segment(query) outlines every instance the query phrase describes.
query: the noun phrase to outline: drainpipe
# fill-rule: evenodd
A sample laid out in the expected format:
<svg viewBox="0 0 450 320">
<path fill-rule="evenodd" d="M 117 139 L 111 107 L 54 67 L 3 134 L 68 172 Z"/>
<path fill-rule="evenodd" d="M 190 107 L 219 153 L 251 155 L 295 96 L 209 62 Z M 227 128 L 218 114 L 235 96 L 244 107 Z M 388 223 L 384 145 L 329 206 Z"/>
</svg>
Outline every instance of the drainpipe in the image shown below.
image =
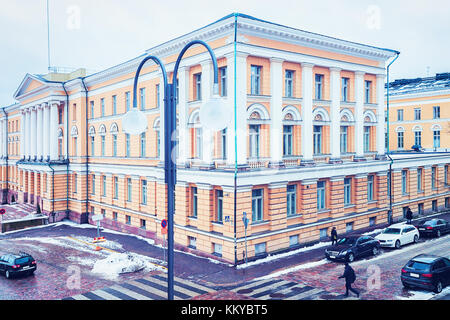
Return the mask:
<svg viewBox="0 0 450 320">
<path fill-rule="evenodd" d="M 396 52 L 396 57 L 388 64 L 387 69 L 387 95 L 386 99 L 387 109 L 387 150 L 386 154 L 390 161 L 389 168 L 389 179 L 388 183 L 389 183 L 388 187 L 389 193 L 389 204 L 388 219 L 388 223 L 391 225 L 393 216 L 393 206 L 392 183 L 392 166 L 394 161 L 390 155 L 390 104 L 389 106 L 390 99 L 389 95 L 390 83 L 389 77 L 390 73 L 390 66 L 398 59 L 400 52 Z"/>
<path fill-rule="evenodd" d="M 54 205 L 55 199 L 55 190 L 54 186 L 55 178 L 55 171 L 53 167 L 52 167 L 50 163 L 47 163 L 48 167 L 52 170 L 52 210 L 50 214 L 51 215 L 53 219 L 53 223 L 55 223 L 55 214 L 56 216 L 55 209 L 55 203 Z"/>
<path fill-rule="evenodd" d="M 65 87 L 65 82 L 63 82 L 62 85 L 63 88 L 66 96 L 66 107 L 65 118 L 66 122 L 65 126 L 66 144 L 66 157 L 65 161 L 66 165 L 66 218 L 70 217 L 69 216 L 69 162 L 69 129 L 68 131 L 69 125 L 69 96 L 67 91 Z"/>
<path fill-rule="evenodd" d="M 85 103 L 86 107 L 85 122 L 85 133 L 86 141 L 85 143 L 86 161 L 85 165 L 86 169 L 86 202 L 85 200 L 86 213 L 88 216 L 89 210 L 89 173 L 88 175 L 89 169 L 89 164 L 88 135 L 88 129 L 89 131 L 88 124 L 88 107 L 89 109 L 88 102 L 88 90 L 83 78 L 80 78 L 84 88 L 85 92 Z"/>
<path fill-rule="evenodd" d="M 8 115 L 4 107 L 2 110 L 5 116 L 5 127 L 4 132 L 6 132 L 6 134 L 4 140 L 5 143 L 4 150 L 6 150 L 5 160 L 6 168 L 5 173 L 6 171 L 6 178 L 5 176 L 6 186 L 6 199 L 5 203 L 7 203 L 8 196 L 9 190 L 9 182 L 8 157 L 8 133 Z"/>
</svg>

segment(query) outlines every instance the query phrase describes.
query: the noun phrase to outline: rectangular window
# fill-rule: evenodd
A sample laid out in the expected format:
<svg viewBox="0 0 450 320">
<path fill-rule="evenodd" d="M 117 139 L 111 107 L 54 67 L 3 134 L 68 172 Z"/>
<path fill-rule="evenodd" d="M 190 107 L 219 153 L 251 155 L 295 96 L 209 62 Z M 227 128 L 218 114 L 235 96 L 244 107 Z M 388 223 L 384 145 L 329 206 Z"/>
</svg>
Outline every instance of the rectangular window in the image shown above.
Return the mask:
<svg viewBox="0 0 450 320">
<path fill-rule="evenodd" d="M 101 136 L 101 155 L 104 156 L 105 156 L 105 136 L 103 136 L 105 135 Z"/>
<path fill-rule="evenodd" d="M 436 172 L 436 167 L 432 167 L 431 170 L 432 168 L 431 183 L 432 189 L 435 190 L 436 188 L 436 177 L 437 179 Z"/>
<path fill-rule="evenodd" d="M 127 225 L 131 225 L 131 216 L 127 215 L 126 216 L 126 223 Z"/>
<path fill-rule="evenodd" d="M 437 212 L 438 211 L 438 207 L 437 200 L 433 200 L 432 203 L 432 210 L 433 212 Z"/>
<path fill-rule="evenodd" d="M 327 235 L 328 229 L 329 228 L 323 228 L 319 230 L 319 236 L 320 240 L 323 240 L 328 238 L 328 233 Z"/>
<path fill-rule="evenodd" d="M 197 187 L 191 187 L 191 216 L 196 218 L 198 213 L 198 202 Z"/>
<path fill-rule="evenodd" d="M 447 164 L 444 168 L 444 186 L 448 186 L 448 181 L 449 167 Z"/>
<path fill-rule="evenodd" d="M 78 187 L 77 178 L 77 174 L 74 174 L 73 177 L 73 193 L 75 193 L 76 195 L 77 191 L 77 185 Z M 46 183 L 46 179 L 44 180 L 45 186 L 45 188 L 47 184 Z"/>
<path fill-rule="evenodd" d="M 146 102 L 145 104 L 146 100 L 146 90 L 145 88 L 141 88 L 139 92 L 140 92 L 140 106 L 141 110 L 144 110 L 145 108 Z"/>
<path fill-rule="evenodd" d="M 285 97 L 293 97 L 293 87 L 294 71 L 290 70 L 286 70 L 285 73 Z"/>
<path fill-rule="evenodd" d="M 376 224 L 376 217 L 370 217 L 369 220 L 369 226 L 375 226 Z"/>
<path fill-rule="evenodd" d="M 414 120 L 421 120 L 421 108 L 415 108 L 414 111 Z"/>
<path fill-rule="evenodd" d="M 130 135 L 128 134 L 124 135 L 126 136 L 126 157 L 130 157 Z"/>
<path fill-rule="evenodd" d="M 155 91 L 156 99 L 156 107 L 159 108 L 160 106 L 160 85 L 158 84 L 157 83 L 155 89 L 156 93 Z"/>
<path fill-rule="evenodd" d="M 215 256 L 222 257 L 222 245 L 214 243 L 213 244 L 213 253 Z"/>
<path fill-rule="evenodd" d="M 434 132 L 433 130 L 433 147 L 436 148 L 440 148 L 440 139 L 441 141 L 440 136 L 440 131 L 435 130 Z"/>
<path fill-rule="evenodd" d="M 226 159 L 227 157 L 227 129 L 225 129 L 221 131 L 221 141 L 222 155 L 222 159 Z"/>
<path fill-rule="evenodd" d="M 132 201 L 132 180 L 131 178 L 127 178 L 127 201 L 130 202 Z"/>
<path fill-rule="evenodd" d="M 369 126 L 365 126 L 364 129 L 364 135 L 363 139 L 364 147 L 364 151 L 365 153 L 370 152 L 370 146 L 371 132 L 371 127 Z"/>
<path fill-rule="evenodd" d="M 63 110 L 62 108 L 58 108 L 58 122 L 60 125 L 63 124 Z M 14 122 L 12 122 L 12 127 L 13 127 L 11 131 L 14 132 Z"/>
<path fill-rule="evenodd" d="M 195 131 L 195 147 L 196 155 L 195 153 L 196 158 L 201 159 L 202 157 L 202 145 L 203 147 L 202 138 L 202 128 L 196 128 Z"/>
<path fill-rule="evenodd" d="M 118 213 L 117 212 L 113 212 L 113 221 L 117 221 L 118 219 Z"/>
<path fill-rule="evenodd" d="M 403 109 L 399 109 L 398 111 L 397 109 L 397 121 L 403 121 L 404 119 L 403 115 L 404 115 Z"/>
<path fill-rule="evenodd" d="M 291 156 L 293 152 L 293 126 L 289 125 L 284 125 L 283 128 L 283 155 L 286 156 Z"/>
<path fill-rule="evenodd" d="M 371 92 L 372 82 L 370 81 L 365 81 L 365 103 L 367 104 L 371 102 Z"/>
<path fill-rule="evenodd" d="M 142 188 L 141 193 L 142 191 L 142 204 L 146 205 L 147 203 L 147 182 L 146 180 L 142 180 L 141 184 Z"/>
<path fill-rule="evenodd" d="M 227 67 L 223 67 L 219 69 L 220 79 L 220 96 L 227 96 Z"/>
<path fill-rule="evenodd" d="M 367 181 L 367 200 L 369 201 L 373 201 L 374 199 L 374 177 L 373 175 L 369 175 Z"/>
<path fill-rule="evenodd" d="M 189 248 L 196 249 L 196 238 L 191 236 L 188 236 L 188 244 L 189 242 L 188 246 Z"/>
<path fill-rule="evenodd" d="M 106 183 L 106 176 L 102 176 L 102 196 L 105 197 L 106 197 L 106 188 L 107 190 Z"/>
<path fill-rule="evenodd" d="M 397 135 L 397 141 L 398 149 L 403 149 L 404 147 L 404 132 L 398 132 Z"/>
<path fill-rule="evenodd" d="M 296 185 L 288 185 L 287 188 L 287 216 L 289 216 L 296 215 L 297 211 L 296 210 L 296 196 L 297 190 Z"/>
<path fill-rule="evenodd" d="M 414 134 L 415 139 L 414 142 L 415 140 L 415 145 L 420 147 L 421 145 L 421 132 L 419 131 L 415 131 Z"/>
<path fill-rule="evenodd" d="M 252 221 L 255 222 L 263 221 L 263 189 L 256 189 L 252 191 Z"/>
<path fill-rule="evenodd" d="M 112 97 L 112 103 L 113 115 L 116 115 L 117 113 L 117 97 L 118 96 L 114 95 Z"/>
<path fill-rule="evenodd" d="M 349 222 L 351 223 L 346 223 L 346 231 L 347 233 L 353 231 L 353 222 Z"/>
<path fill-rule="evenodd" d="M 314 126 L 313 133 L 313 150 L 315 155 L 323 154 L 322 153 L 322 126 Z"/>
<path fill-rule="evenodd" d="M 76 157 L 77 155 L 77 137 L 74 137 L 73 140 L 73 156 Z"/>
<path fill-rule="evenodd" d="M 405 195 L 407 194 L 407 177 L 408 171 L 406 170 L 402 170 L 402 175 L 401 173 L 402 179 L 402 185 L 401 183 L 402 190 L 402 194 Z"/>
<path fill-rule="evenodd" d="M 251 68 L 251 94 L 254 95 L 260 95 L 261 93 L 261 71 L 262 67 L 260 66 L 252 65 Z"/>
<path fill-rule="evenodd" d="M 101 116 L 104 117 L 105 115 L 105 100 L 103 97 L 101 100 Z"/>
<path fill-rule="evenodd" d="M 117 135 L 115 134 L 112 136 L 113 140 L 113 156 L 116 157 L 117 155 Z"/>
<path fill-rule="evenodd" d="M 128 112 L 130 110 L 131 104 L 130 92 L 126 92 L 125 94 L 125 98 L 126 110 Z"/>
<path fill-rule="evenodd" d="M 118 181 L 118 177 L 114 177 L 114 199 L 118 199 L 119 191 Z"/>
<path fill-rule="evenodd" d="M 446 197 L 445 200 L 445 208 L 450 208 L 450 197 Z"/>
<path fill-rule="evenodd" d="M 91 156 L 95 156 L 95 137 L 93 136 L 90 137 L 91 143 Z"/>
<path fill-rule="evenodd" d="M 142 219 L 140 219 L 140 228 L 144 230 L 146 229 L 146 220 Z"/>
<path fill-rule="evenodd" d="M 420 215 L 424 213 L 424 205 L 423 203 L 419 203 L 418 206 L 418 214 Z"/>
<path fill-rule="evenodd" d="M 263 255 L 266 254 L 266 243 L 259 243 L 261 244 L 256 244 L 255 247 L 255 256 Z"/>
<path fill-rule="evenodd" d="M 202 96 L 201 87 L 201 73 L 199 73 L 194 75 L 195 94 L 194 100 L 201 100 Z"/>
<path fill-rule="evenodd" d="M 75 104 L 73 104 L 72 113 L 72 121 L 76 121 L 77 117 L 77 105 Z M 17 128 L 18 130 L 20 129 L 18 128 Z"/>
<path fill-rule="evenodd" d="M 346 126 L 341 126 L 340 129 L 340 149 L 341 153 L 347 153 L 348 151 L 348 127 Z"/>
<path fill-rule="evenodd" d="M 423 192 L 423 170 L 422 168 L 418 168 L 417 171 L 417 192 Z"/>
<path fill-rule="evenodd" d="M 316 74 L 315 77 L 315 99 L 320 100 L 324 99 L 323 98 L 323 80 L 324 76 L 320 74 Z"/>
<path fill-rule="evenodd" d="M 289 245 L 290 247 L 294 247 L 298 245 L 299 243 L 299 239 L 298 235 L 293 235 L 289 237 Z"/>
<path fill-rule="evenodd" d="M 440 119 L 440 106 L 433 106 L 433 119 Z"/>
<path fill-rule="evenodd" d="M 95 195 L 96 190 L 94 189 L 96 189 L 95 186 L 96 182 L 95 184 L 96 180 L 95 182 L 95 177 L 94 173 L 91 177 L 91 194 L 94 195 Z"/>
<path fill-rule="evenodd" d="M 349 78 L 342 78 L 342 100 L 343 102 L 347 102 L 349 98 Z"/>
<path fill-rule="evenodd" d="M 345 178 L 344 181 L 344 205 L 350 205 L 351 203 L 351 187 L 352 179 L 350 178 Z"/>
<path fill-rule="evenodd" d="M 216 190 L 216 208 L 217 222 L 223 223 L 223 191 L 221 190 Z"/>
<path fill-rule="evenodd" d="M 140 156 L 142 157 L 146 157 L 146 134 L 145 132 L 140 135 Z"/>
<path fill-rule="evenodd" d="M 259 158 L 260 150 L 260 125 L 250 125 L 249 128 L 249 136 L 250 142 L 249 140 L 250 154 L 250 158 Z"/>
<path fill-rule="evenodd" d="M 324 181 L 318 181 L 317 184 L 317 209 L 318 211 L 323 210 L 326 208 L 326 182 Z"/>
</svg>

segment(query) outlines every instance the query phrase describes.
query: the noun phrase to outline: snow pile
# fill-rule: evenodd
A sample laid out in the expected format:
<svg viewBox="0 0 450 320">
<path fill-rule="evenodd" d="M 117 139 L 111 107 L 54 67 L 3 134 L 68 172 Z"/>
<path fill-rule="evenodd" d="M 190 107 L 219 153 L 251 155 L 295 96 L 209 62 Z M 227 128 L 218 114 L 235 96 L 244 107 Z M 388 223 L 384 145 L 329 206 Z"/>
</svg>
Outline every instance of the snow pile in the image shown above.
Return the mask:
<svg viewBox="0 0 450 320">
<path fill-rule="evenodd" d="M 92 273 L 101 274 L 104 278 L 114 279 L 118 278 L 120 274 L 136 272 L 145 269 L 146 271 L 150 271 L 163 268 L 150 261 L 153 259 L 145 258 L 142 256 L 136 254 L 130 253 L 111 253 L 107 258 L 100 260 L 96 261 L 92 269 Z"/>
</svg>

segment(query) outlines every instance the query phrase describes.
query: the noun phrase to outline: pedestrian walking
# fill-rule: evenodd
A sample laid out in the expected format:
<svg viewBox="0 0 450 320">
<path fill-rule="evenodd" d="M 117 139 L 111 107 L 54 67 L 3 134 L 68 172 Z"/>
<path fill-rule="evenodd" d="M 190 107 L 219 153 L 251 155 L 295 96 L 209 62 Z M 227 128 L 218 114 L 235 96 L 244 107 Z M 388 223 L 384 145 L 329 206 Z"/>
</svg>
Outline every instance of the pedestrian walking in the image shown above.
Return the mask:
<svg viewBox="0 0 450 320">
<path fill-rule="evenodd" d="M 346 290 L 345 297 L 348 297 L 349 291 L 350 291 L 356 294 L 359 299 L 359 292 L 351 286 L 355 281 L 356 279 L 356 275 L 354 271 L 351 267 L 347 261 L 345 264 L 345 267 L 344 274 L 338 278 L 345 278 L 346 284 Z"/>
<path fill-rule="evenodd" d="M 333 245 L 337 244 L 337 241 L 338 237 L 337 232 L 335 227 L 333 227 L 331 232 L 331 236 L 332 244 Z"/>
<path fill-rule="evenodd" d="M 410 208 L 408 206 L 406 214 L 407 221 L 408 225 L 409 223 L 410 225 L 412 220 L 413 214 Z"/>
</svg>

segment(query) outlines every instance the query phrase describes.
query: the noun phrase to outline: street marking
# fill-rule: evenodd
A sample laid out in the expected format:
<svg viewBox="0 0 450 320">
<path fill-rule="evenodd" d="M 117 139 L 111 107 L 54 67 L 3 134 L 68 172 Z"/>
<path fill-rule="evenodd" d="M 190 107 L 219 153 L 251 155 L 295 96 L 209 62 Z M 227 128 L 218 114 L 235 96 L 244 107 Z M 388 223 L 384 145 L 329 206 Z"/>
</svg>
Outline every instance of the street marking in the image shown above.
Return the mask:
<svg viewBox="0 0 450 320">
<path fill-rule="evenodd" d="M 100 297 L 105 299 L 106 300 L 121 300 L 121 299 L 102 290 L 103 289 L 99 289 L 91 292 L 93 293 Z"/>
<path fill-rule="evenodd" d="M 111 287 L 110 288 L 118 291 L 129 296 L 138 300 L 150 300 L 149 298 L 145 296 L 133 291 L 123 287 L 119 285 L 115 285 Z"/>
<path fill-rule="evenodd" d="M 72 296 L 73 299 L 78 300 L 90 300 L 90 299 L 86 297 L 81 294 L 80 295 Z"/>
<path fill-rule="evenodd" d="M 284 300 L 300 300 L 304 298 L 308 297 L 312 295 L 323 291 L 324 290 L 319 288 L 315 288 L 310 290 L 309 290 L 305 292 L 301 293 L 300 294 L 289 297 L 286 299 Z"/>
</svg>

